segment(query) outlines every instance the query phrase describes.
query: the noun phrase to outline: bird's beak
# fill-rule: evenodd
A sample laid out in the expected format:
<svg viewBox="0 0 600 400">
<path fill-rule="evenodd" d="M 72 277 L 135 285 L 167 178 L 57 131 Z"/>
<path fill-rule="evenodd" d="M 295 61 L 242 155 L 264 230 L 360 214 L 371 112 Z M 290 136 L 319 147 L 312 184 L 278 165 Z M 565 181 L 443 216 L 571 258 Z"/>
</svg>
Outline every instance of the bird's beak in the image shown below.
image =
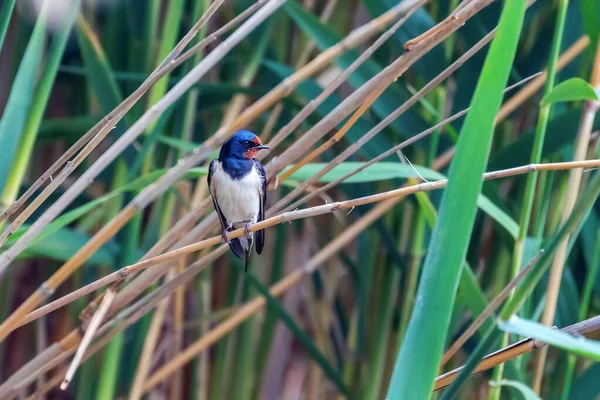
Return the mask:
<svg viewBox="0 0 600 400">
<path fill-rule="evenodd" d="M 252 149 L 258 150 L 267 149 L 265 150 L 271 149 L 266 145 L 260 145 L 256 146 Z"/>
</svg>

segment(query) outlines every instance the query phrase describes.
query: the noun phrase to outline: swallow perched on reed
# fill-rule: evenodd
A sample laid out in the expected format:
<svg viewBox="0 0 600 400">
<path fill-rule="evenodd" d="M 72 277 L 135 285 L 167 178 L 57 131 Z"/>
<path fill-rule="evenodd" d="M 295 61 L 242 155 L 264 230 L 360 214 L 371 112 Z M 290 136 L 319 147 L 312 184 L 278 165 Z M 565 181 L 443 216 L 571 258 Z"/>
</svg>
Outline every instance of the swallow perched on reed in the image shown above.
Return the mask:
<svg viewBox="0 0 600 400">
<path fill-rule="evenodd" d="M 210 163 L 208 175 L 208 187 L 223 230 L 222 234 L 223 238 L 229 245 L 234 254 L 245 261 L 245 271 L 248 267 L 248 256 L 256 238 L 256 252 L 260 254 L 264 246 L 264 230 L 253 232 L 249 232 L 249 225 L 264 220 L 264 210 L 266 198 L 266 176 L 263 166 L 255 157 L 258 152 L 263 149 L 269 149 L 255 134 L 246 130 L 240 130 L 233 135 L 222 147 L 218 158 Z M 245 235 L 229 240 L 227 240 L 227 232 L 244 227 Z"/>
</svg>

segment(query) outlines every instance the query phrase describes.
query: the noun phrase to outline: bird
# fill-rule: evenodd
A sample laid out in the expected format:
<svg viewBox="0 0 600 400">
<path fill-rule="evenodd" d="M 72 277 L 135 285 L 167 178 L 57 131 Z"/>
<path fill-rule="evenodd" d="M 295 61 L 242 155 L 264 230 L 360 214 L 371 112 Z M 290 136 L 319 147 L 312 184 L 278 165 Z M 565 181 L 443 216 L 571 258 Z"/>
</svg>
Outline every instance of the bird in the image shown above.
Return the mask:
<svg viewBox="0 0 600 400">
<path fill-rule="evenodd" d="M 207 180 L 210 194 L 222 228 L 222 238 L 228 244 L 235 255 L 244 260 L 246 273 L 248 269 L 248 258 L 255 241 L 256 254 L 261 254 L 264 246 L 265 234 L 263 229 L 254 233 L 249 230 L 251 224 L 264 220 L 264 211 L 266 199 L 266 190 L 267 182 L 264 167 L 255 157 L 258 152 L 269 147 L 263 144 L 260 138 L 248 130 L 239 130 L 233 134 L 231 138 L 222 145 L 218 158 L 210 162 Z M 244 227 L 244 235 L 230 240 L 226 237 L 228 232 Z"/>
</svg>

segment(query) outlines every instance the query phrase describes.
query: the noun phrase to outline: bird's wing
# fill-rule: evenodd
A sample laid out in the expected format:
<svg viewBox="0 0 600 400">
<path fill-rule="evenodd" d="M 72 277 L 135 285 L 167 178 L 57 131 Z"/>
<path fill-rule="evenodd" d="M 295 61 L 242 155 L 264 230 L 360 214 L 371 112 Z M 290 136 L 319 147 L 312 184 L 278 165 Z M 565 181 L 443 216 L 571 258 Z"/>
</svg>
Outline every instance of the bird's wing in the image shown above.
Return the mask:
<svg viewBox="0 0 600 400">
<path fill-rule="evenodd" d="M 261 163 L 257 160 L 255 160 L 255 165 L 259 174 L 261 178 L 261 185 L 259 193 L 260 197 L 259 206 L 260 207 L 258 216 L 257 221 L 263 221 L 265 216 L 265 208 L 267 187 L 267 183 L 266 174 L 264 168 Z M 256 232 L 256 253 L 261 254 L 264 246 L 265 234 L 264 229 Z"/>
<path fill-rule="evenodd" d="M 213 160 L 209 165 L 209 169 L 207 178 L 209 190 L 212 198 L 214 207 L 216 211 L 223 230 L 228 229 L 228 224 L 218 204 L 216 191 L 212 188 L 211 184 L 211 180 L 216 169 L 218 160 Z M 230 241 L 229 245 L 234 254 L 240 258 L 244 258 L 245 252 L 239 238 L 235 238 Z"/>
<path fill-rule="evenodd" d="M 222 228 L 222 229 L 226 229 L 228 225 L 223 214 L 220 209 L 216 196 L 216 194 L 212 187 L 211 182 L 214 173 L 217 167 L 218 160 L 213 160 L 209 165 L 209 169 L 207 178 L 209 190 L 212 198 L 214 207 L 218 215 Z"/>
</svg>

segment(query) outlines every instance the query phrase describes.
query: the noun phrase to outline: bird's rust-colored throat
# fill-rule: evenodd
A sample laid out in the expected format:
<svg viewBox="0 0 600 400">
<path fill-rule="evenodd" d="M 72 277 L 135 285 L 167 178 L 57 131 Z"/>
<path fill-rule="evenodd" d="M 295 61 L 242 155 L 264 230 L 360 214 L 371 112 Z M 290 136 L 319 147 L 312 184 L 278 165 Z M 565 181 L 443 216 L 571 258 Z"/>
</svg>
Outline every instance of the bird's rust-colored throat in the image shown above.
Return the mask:
<svg viewBox="0 0 600 400">
<path fill-rule="evenodd" d="M 251 148 L 247 150 L 244 154 L 244 157 L 251 159 L 255 158 L 257 153 L 262 150 L 264 149 L 268 149 L 268 147 L 264 145 L 259 137 L 258 136 L 252 141 L 255 143 L 256 147 Z"/>
</svg>

